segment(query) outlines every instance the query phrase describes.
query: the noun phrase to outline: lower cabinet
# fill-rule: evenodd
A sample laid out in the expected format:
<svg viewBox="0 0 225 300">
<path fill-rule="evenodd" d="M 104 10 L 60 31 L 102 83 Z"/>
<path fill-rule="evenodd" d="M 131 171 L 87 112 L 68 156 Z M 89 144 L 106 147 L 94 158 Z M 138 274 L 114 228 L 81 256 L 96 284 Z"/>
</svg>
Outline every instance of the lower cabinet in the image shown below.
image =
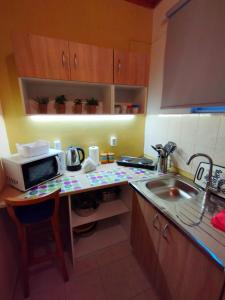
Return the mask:
<svg viewBox="0 0 225 300">
<path fill-rule="evenodd" d="M 197 300 L 201 299 L 208 300 L 219 300 L 224 284 L 224 274 L 222 270 L 218 268 L 214 262 L 199 249 L 181 232 L 146 200 L 138 194 L 134 192 L 133 202 L 131 239 L 131 243 L 135 254 L 139 262 L 143 267 L 148 278 L 157 290 L 161 299 L 170 300 Z"/>
</svg>

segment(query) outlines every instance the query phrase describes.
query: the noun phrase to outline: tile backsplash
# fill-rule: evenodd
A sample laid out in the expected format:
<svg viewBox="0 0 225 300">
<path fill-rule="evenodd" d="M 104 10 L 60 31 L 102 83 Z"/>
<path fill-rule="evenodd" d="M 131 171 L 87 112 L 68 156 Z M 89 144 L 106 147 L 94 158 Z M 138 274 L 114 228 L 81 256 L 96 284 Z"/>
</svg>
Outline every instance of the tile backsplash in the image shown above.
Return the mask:
<svg viewBox="0 0 225 300">
<path fill-rule="evenodd" d="M 145 146 L 144 150 L 145 154 L 155 157 L 157 156 L 155 151 L 150 146 L 160 143 L 164 144 L 170 140 L 176 142 L 178 147 L 174 153 L 172 158 L 175 166 L 194 175 L 200 161 L 208 161 L 203 158 L 198 158 L 194 159 L 190 166 L 185 165 L 188 159 L 193 153 L 201 152 L 210 155 L 213 159 L 214 164 L 225 166 L 225 114 L 195 114 L 193 115 L 188 114 L 184 115 L 148 115 L 146 119 L 145 130 Z"/>
</svg>

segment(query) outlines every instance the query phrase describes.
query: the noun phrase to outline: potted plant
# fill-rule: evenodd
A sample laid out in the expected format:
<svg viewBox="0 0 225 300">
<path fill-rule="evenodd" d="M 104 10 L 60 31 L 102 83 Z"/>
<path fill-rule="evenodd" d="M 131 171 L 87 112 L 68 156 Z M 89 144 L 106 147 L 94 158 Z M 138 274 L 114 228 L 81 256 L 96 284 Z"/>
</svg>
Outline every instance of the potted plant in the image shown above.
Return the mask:
<svg viewBox="0 0 225 300">
<path fill-rule="evenodd" d="M 37 97 L 33 99 L 38 105 L 38 112 L 41 114 L 46 114 L 47 112 L 47 106 L 49 102 L 49 98 L 47 97 Z"/>
<path fill-rule="evenodd" d="M 82 99 L 77 98 L 73 101 L 74 103 L 74 113 L 78 114 L 82 114 Z"/>
<path fill-rule="evenodd" d="M 58 95 L 55 99 L 55 104 L 56 112 L 59 114 L 65 114 L 66 108 L 65 103 L 67 100 L 65 96 L 63 95 L 59 96 Z"/>
<path fill-rule="evenodd" d="M 115 104 L 114 109 L 114 113 L 116 114 L 120 114 L 121 112 L 121 105 L 119 104 Z"/>
<path fill-rule="evenodd" d="M 87 112 L 90 114 L 96 114 L 96 112 L 98 104 L 98 100 L 92 97 L 91 99 L 87 99 Z"/>
</svg>

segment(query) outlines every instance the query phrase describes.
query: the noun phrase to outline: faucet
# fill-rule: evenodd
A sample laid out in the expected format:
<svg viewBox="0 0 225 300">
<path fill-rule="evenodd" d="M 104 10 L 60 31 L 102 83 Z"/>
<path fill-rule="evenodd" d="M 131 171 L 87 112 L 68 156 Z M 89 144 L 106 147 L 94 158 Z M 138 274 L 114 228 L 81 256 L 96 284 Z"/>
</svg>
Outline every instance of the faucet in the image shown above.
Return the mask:
<svg viewBox="0 0 225 300">
<path fill-rule="evenodd" d="M 204 199 L 204 205 L 210 199 L 211 193 L 211 192 L 215 190 L 212 185 L 212 176 L 213 166 L 213 162 L 212 158 L 208 155 L 203 153 L 195 153 L 197 154 L 193 154 L 189 159 L 187 163 L 188 166 L 192 160 L 193 159 L 200 156 L 205 157 L 209 162 L 209 168 L 208 179 L 206 185 Z"/>
</svg>

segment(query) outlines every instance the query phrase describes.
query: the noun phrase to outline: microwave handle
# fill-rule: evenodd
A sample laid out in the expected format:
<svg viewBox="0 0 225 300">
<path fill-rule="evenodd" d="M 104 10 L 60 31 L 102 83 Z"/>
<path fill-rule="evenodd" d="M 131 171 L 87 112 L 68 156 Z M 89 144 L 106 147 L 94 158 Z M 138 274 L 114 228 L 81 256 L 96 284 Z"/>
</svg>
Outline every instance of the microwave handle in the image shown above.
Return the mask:
<svg viewBox="0 0 225 300">
<path fill-rule="evenodd" d="M 60 168 L 61 170 L 60 165 L 60 161 L 58 156 L 55 156 L 57 164 L 57 175 L 61 174 L 60 173 Z"/>
</svg>

